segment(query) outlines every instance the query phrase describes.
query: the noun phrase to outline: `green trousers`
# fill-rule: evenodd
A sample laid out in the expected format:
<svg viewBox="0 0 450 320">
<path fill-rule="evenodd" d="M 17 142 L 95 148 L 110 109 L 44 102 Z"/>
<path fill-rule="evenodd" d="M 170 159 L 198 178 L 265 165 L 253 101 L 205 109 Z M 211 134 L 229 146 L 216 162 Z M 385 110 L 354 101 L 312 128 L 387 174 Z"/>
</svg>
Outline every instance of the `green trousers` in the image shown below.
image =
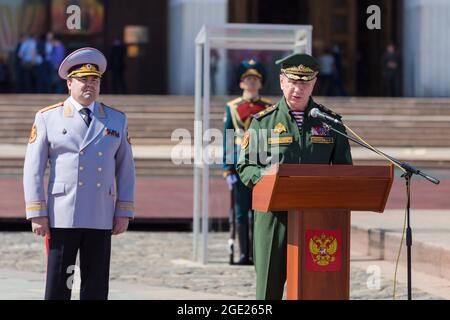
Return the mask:
<svg viewBox="0 0 450 320">
<path fill-rule="evenodd" d="M 243 225 L 248 226 L 249 218 L 249 212 L 252 208 L 252 190 L 243 184 L 238 177 L 238 181 L 234 184 L 233 188 L 234 198 L 234 203 L 236 219 L 236 223 Z"/>
<path fill-rule="evenodd" d="M 263 300 L 281 300 L 283 296 L 283 292 L 286 279 L 287 239 L 287 211 L 263 213 L 255 210 L 254 219 L 254 240 L 253 253 L 257 279 L 256 288 L 256 299 Z"/>
</svg>

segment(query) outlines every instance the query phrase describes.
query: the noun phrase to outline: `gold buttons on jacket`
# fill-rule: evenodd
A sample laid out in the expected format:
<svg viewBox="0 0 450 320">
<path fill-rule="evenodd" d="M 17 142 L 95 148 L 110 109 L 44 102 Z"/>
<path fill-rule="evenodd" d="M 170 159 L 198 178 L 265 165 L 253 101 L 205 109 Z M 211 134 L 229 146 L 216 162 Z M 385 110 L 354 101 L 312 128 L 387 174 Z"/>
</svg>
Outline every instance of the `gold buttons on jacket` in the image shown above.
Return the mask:
<svg viewBox="0 0 450 320">
<path fill-rule="evenodd" d="M 81 180 L 78 184 L 79 186 L 83 186 L 83 182 Z"/>
<path fill-rule="evenodd" d="M 98 152 L 98 156 L 102 156 L 104 154 L 102 152 Z"/>
<path fill-rule="evenodd" d="M 99 173 L 100 172 L 102 171 L 102 167 L 98 167 L 97 169 Z"/>
<path fill-rule="evenodd" d="M 84 169 L 84 166 L 80 166 L 79 169 L 81 171 L 85 170 Z"/>
<path fill-rule="evenodd" d="M 97 183 L 97 185 L 96 183 L 97 187 L 101 187 L 101 183 Z"/>
</svg>

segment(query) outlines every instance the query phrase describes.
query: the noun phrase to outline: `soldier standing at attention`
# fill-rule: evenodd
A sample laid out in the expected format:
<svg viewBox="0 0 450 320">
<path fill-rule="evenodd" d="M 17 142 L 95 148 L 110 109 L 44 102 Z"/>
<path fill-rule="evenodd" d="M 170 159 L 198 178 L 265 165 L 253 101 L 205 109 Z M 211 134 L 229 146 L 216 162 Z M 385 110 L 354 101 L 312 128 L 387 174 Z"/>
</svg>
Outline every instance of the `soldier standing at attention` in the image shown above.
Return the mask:
<svg viewBox="0 0 450 320">
<path fill-rule="evenodd" d="M 36 113 L 26 152 L 23 177 L 27 219 L 31 219 L 33 232 L 38 235 L 45 236 L 48 242 L 47 273 L 45 299 L 62 299 L 67 300 L 71 298 L 72 282 L 77 253 L 79 250 L 81 280 L 80 299 L 108 299 L 111 243 L 111 236 L 126 232 L 129 220 L 134 217 L 134 200 L 135 170 L 132 150 L 128 136 L 126 114 L 96 101 L 99 95 L 101 75 L 105 72 L 107 63 L 103 53 L 93 48 L 83 48 L 70 53 L 61 64 L 58 72 L 60 77 L 66 80 L 70 95 L 65 101 L 42 109 Z M 48 184 L 48 200 L 45 196 L 44 175 L 48 162 L 50 173 Z"/>
<path fill-rule="evenodd" d="M 317 77 L 319 66 L 315 58 L 306 54 L 293 54 L 275 62 L 281 64 L 280 85 L 284 96 L 277 104 L 255 115 L 241 145 L 241 154 L 237 166 L 237 170 L 243 183 L 249 187 L 253 187 L 274 162 L 297 164 L 353 164 L 348 139 L 331 131 L 322 124 L 322 120 L 310 117 L 309 113 L 312 108 L 318 108 L 336 118 L 342 118 L 337 114 L 314 101 L 311 96 Z M 287 212 L 283 211 L 266 213 L 255 211 L 254 259 L 257 278 L 256 291 L 256 299 L 282 299 L 286 277 L 287 241 Z M 332 124 L 333 128 L 345 133 L 343 125 Z"/>
<path fill-rule="evenodd" d="M 262 86 L 264 74 L 262 65 L 253 59 L 243 61 L 239 66 L 238 71 L 240 89 L 244 90 L 242 96 L 238 98 L 228 102 L 225 108 L 224 123 L 224 142 L 223 175 L 226 180 L 233 197 L 234 215 L 236 229 L 238 237 L 240 257 L 236 264 L 241 265 L 249 265 L 253 264 L 251 257 L 252 255 L 251 223 L 249 223 L 249 213 L 252 207 L 252 191 L 242 183 L 236 171 L 236 165 L 243 135 L 247 131 L 253 115 L 264 110 L 271 105 L 270 101 L 259 96 L 259 92 Z"/>
</svg>

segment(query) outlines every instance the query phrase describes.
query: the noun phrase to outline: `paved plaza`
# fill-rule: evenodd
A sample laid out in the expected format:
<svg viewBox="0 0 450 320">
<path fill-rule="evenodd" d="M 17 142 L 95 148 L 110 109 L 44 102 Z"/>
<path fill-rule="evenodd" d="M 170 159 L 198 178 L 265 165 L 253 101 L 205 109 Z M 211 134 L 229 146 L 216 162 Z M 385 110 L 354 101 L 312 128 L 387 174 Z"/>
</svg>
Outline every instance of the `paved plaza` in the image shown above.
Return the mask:
<svg viewBox="0 0 450 320">
<path fill-rule="evenodd" d="M 209 299 L 215 300 L 238 299 L 255 299 L 255 274 L 253 266 L 228 266 L 227 242 L 228 234 L 222 232 L 209 234 L 209 262 L 206 266 L 192 261 L 192 234 L 183 232 L 140 232 L 130 231 L 123 235 L 113 238 L 110 299 L 150 299 L 154 300 Z M 45 249 L 43 239 L 35 236 L 30 232 L 0 232 L 0 299 L 42 299 L 45 285 Z M 392 299 L 394 264 L 366 256 L 358 252 L 352 252 L 351 267 L 351 299 Z M 415 284 L 413 292 L 413 299 L 450 299 L 450 281 L 415 272 L 414 276 Z M 397 299 L 406 299 L 406 289 L 405 285 L 406 271 L 404 267 L 400 267 L 398 277 Z M 74 290 L 73 298 L 77 298 L 78 291 Z M 377 278 L 378 271 L 381 277 Z"/>
</svg>

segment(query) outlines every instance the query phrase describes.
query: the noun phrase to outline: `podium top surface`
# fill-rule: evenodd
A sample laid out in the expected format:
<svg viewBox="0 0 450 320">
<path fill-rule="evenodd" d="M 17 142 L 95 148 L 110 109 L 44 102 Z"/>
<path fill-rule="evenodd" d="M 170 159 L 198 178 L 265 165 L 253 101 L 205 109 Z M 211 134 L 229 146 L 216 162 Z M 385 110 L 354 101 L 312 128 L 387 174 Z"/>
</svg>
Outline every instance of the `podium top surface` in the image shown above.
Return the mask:
<svg viewBox="0 0 450 320">
<path fill-rule="evenodd" d="M 276 174 L 280 177 L 293 176 L 316 177 L 391 177 L 391 166 L 369 165 L 347 165 L 301 164 L 302 165 L 294 164 L 280 164 L 267 171 L 271 174 Z"/>
<path fill-rule="evenodd" d="M 394 177 L 394 170 L 392 165 L 384 166 L 327 165 L 301 164 L 279 164 L 267 171 L 263 177 L 256 185 L 253 190 L 253 209 L 264 212 L 294 209 L 326 209 L 383 212 L 387 201 Z"/>
</svg>

